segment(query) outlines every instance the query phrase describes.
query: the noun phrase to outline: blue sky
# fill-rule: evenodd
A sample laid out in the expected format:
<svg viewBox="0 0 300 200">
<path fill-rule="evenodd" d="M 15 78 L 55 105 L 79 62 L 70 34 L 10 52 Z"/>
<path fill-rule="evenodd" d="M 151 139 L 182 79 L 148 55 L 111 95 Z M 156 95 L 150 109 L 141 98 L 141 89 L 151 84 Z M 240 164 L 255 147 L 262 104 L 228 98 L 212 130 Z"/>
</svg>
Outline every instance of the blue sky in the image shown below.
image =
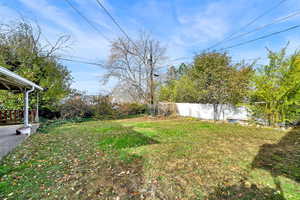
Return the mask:
<svg viewBox="0 0 300 200">
<path fill-rule="evenodd" d="M 188 57 L 169 64 L 176 64 L 185 61 L 189 62 L 194 54 L 221 40 L 232 32 L 237 30 L 259 15 L 277 4 L 281 0 L 162 0 L 102 0 L 103 3 L 130 36 L 134 39 L 142 31 L 150 32 L 154 38 L 161 41 L 167 48 L 167 56 L 172 60 L 183 57 Z M 62 34 L 72 35 L 72 47 L 60 53 L 75 56 L 79 56 L 94 61 L 105 61 L 109 53 L 109 42 L 93 29 L 72 10 L 64 0 L 0 0 L 0 21 L 13 21 L 18 19 L 20 15 L 33 21 L 37 21 L 42 28 L 43 34 L 49 41 L 53 41 Z M 289 52 L 293 52 L 300 47 L 300 28 L 272 37 L 242 46 L 234 48 L 229 51 L 234 60 L 258 58 L 263 58 L 258 62 L 265 63 L 266 51 L 265 47 L 277 50 L 290 41 Z M 105 85 L 99 82 L 99 77 L 105 72 L 100 67 L 72 62 L 63 62 L 71 71 L 74 78 L 73 87 L 85 91 L 89 94 L 96 94 L 102 91 L 108 90 L 113 87 L 113 83 Z M 79 9 L 111 40 L 122 35 L 107 16 L 97 5 L 95 0 L 71 0 L 75 6 Z M 300 0 L 286 0 L 282 5 L 250 26 L 246 31 L 270 23 L 274 20 L 300 11 Z M 277 24 L 239 39 L 220 45 L 219 48 L 229 46 L 296 25 L 300 25 L 300 14 L 285 22 Z"/>
</svg>

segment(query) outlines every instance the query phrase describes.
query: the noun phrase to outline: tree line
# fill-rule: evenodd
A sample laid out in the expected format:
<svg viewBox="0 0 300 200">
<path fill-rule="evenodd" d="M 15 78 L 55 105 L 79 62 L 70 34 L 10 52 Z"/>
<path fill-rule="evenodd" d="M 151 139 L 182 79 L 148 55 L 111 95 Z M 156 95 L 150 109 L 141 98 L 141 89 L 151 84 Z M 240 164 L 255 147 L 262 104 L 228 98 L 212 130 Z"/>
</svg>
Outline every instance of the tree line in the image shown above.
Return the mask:
<svg viewBox="0 0 300 200">
<path fill-rule="evenodd" d="M 158 92 L 159 96 L 159 101 L 213 104 L 216 113 L 220 111 L 221 105 L 226 104 L 248 107 L 252 114 L 254 120 L 261 120 L 269 125 L 290 124 L 300 120 L 300 53 L 297 52 L 292 55 L 288 56 L 286 52 L 287 46 L 278 52 L 268 50 L 268 64 L 262 65 L 257 65 L 255 61 L 251 63 L 242 62 L 234 63 L 231 58 L 227 53 L 211 52 L 205 52 L 195 56 L 191 64 L 182 64 L 177 68 L 172 66 L 168 70 L 166 79 L 161 85 Z"/>
<path fill-rule="evenodd" d="M 101 79 L 104 83 L 115 79 L 117 83 L 110 97 L 99 103 L 100 106 L 109 99 L 118 99 L 122 103 L 152 104 L 153 96 L 155 101 L 179 102 L 213 104 L 216 113 L 220 112 L 222 105 L 227 104 L 238 106 L 247 106 L 252 112 L 254 119 L 264 120 L 270 125 L 286 124 L 299 121 L 300 109 L 300 51 L 288 56 L 286 47 L 277 52 L 267 49 L 268 57 L 268 64 L 259 65 L 255 62 L 249 63 L 244 61 L 234 62 L 228 53 L 212 52 L 205 52 L 195 55 L 192 63 L 183 63 L 178 67 L 170 66 L 165 74 L 167 57 L 165 46 L 149 34 L 142 32 L 136 40 L 121 37 L 111 41 L 111 51 L 106 63 L 102 67 L 106 70 Z M 64 35 L 60 37 L 53 43 L 41 39 L 43 35 L 40 28 L 24 21 L 0 25 L 0 65 L 5 67 L 47 89 L 40 94 L 41 109 L 51 112 L 61 112 L 63 99 L 69 99 L 72 103 L 72 98 L 78 93 L 70 88 L 72 80 L 71 72 L 59 62 L 59 52 L 69 47 L 69 36 Z M 7 91 L 0 91 L 1 109 L 23 109 L 23 94 L 13 94 Z M 31 106 L 35 106 L 37 93 L 31 99 Z M 65 105 L 64 110 L 71 110 L 72 106 Z"/>
<path fill-rule="evenodd" d="M 43 87 L 45 90 L 39 93 L 39 104 L 42 111 L 54 112 L 58 112 L 57 108 L 61 100 L 71 93 L 71 86 L 72 77 L 70 72 L 67 67 L 58 62 L 57 55 L 58 51 L 63 50 L 69 47 L 69 36 L 64 35 L 57 38 L 57 39 L 54 43 L 42 41 L 42 32 L 39 26 L 30 23 L 23 20 L 19 21 L 0 25 L 0 65 Z M 1 109 L 23 109 L 23 93 L 18 93 L 16 94 L 9 91 L 0 91 L 0 95 Z M 37 93 L 32 93 L 30 100 L 30 105 L 34 110 L 37 99 Z"/>
<path fill-rule="evenodd" d="M 108 62 L 104 67 L 107 71 L 102 80 L 113 79 L 119 80 L 114 90 L 114 96 L 127 101 L 147 104 L 151 104 L 151 96 L 155 95 L 155 102 L 163 101 L 172 102 L 176 102 L 212 104 L 217 118 L 218 113 L 222 111 L 222 105 L 227 104 L 237 106 L 245 106 L 251 111 L 254 121 L 269 125 L 284 125 L 300 121 L 300 52 L 296 52 L 291 55 L 287 54 L 287 46 L 277 52 L 267 49 L 268 64 L 260 65 L 255 61 L 249 63 L 243 60 L 239 62 L 234 62 L 227 52 L 202 52 L 195 56 L 191 64 L 183 63 L 178 67 L 170 66 L 165 74 L 164 72 L 167 60 L 166 53 L 166 47 L 149 35 L 142 32 L 137 40 L 131 41 L 126 38 L 119 38 L 112 42 L 110 56 Z M 154 63 L 149 64 L 149 59 L 154 58 Z M 154 71 L 154 75 L 151 75 L 150 71 Z M 150 91 L 154 90 L 154 94 Z"/>
</svg>

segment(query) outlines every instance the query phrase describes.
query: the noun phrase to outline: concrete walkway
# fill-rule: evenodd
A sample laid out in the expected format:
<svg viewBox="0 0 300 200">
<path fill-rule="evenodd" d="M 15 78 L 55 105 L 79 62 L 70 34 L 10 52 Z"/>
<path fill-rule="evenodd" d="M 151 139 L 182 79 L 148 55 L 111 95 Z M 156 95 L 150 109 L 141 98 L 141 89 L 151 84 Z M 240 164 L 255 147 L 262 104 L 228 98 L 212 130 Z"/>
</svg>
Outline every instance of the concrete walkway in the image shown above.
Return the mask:
<svg viewBox="0 0 300 200">
<path fill-rule="evenodd" d="M 27 136 L 28 135 L 16 135 L 16 129 L 22 126 L 23 125 L 12 125 L 8 126 L 0 126 L 0 160 L 7 154 L 11 151 L 18 145 L 23 141 L 24 141 Z M 35 129 L 36 130 L 38 126 L 37 125 L 33 125 L 33 129 L 35 133 Z"/>
</svg>

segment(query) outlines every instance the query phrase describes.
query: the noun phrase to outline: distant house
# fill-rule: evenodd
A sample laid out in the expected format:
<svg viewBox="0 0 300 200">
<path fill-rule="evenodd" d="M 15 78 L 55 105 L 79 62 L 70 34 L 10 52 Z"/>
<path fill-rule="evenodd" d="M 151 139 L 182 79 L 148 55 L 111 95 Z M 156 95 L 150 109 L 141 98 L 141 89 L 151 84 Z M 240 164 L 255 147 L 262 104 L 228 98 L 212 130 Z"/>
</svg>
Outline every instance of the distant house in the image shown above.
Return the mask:
<svg viewBox="0 0 300 200">
<path fill-rule="evenodd" d="M 117 87 L 113 89 L 111 95 L 113 104 L 114 103 L 120 104 L 124 103 L 128 103 L 137 102 L 127 93 L 129 92 L 125 91 L 120 87 Z"/>
</svg>

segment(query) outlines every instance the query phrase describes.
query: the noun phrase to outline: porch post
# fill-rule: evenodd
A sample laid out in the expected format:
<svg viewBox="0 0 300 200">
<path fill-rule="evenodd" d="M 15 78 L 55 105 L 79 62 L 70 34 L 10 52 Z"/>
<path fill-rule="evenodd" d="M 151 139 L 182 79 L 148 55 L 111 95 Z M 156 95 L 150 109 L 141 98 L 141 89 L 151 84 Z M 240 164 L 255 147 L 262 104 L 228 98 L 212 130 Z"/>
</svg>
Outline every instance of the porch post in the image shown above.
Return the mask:
<svg viewBox="0 0 300 200">
<path fill-rule="evenodd" d="M 36 109 L 36 113 L 35 120 L 38 124 L 39 120 L 39 94 L 37 91 L 37 98 Z"/>
<path fill-rule="evenodd" d="M 29 107 L 29 93 L 33 91 L 34 91 L 34 86 L 32 89 L 27 91 L 25 89 L 25 96 L 24 101 L 25 101 L 24 116 L 24 126 L 27 127 L 29 126 L 29 118 L 28 120 L 29 116 L 29 111 L 28 113 Z"/>
<path fill-rule="evenodd" d="M 28 125 L 28 94 L 26 90 L 25 89 L 24 96 L 24 126 L 27 127 Z"/>
</svg>

